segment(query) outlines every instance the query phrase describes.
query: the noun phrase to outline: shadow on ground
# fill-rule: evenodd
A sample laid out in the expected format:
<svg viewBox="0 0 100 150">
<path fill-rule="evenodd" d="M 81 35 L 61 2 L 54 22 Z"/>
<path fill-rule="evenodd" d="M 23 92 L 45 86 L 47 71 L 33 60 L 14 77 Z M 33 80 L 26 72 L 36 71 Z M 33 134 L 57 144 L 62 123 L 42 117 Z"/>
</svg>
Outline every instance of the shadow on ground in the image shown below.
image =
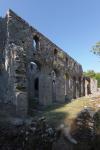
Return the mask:
<svg viewBox="0 0 100 150">
<path fill-rule="evenodd" d="M 57 126 L 64 123 L 65 118 L 67 118 L 69 114 L 67 111 L 64 112 L 57 109 L 63 108 L 66 104 L 65 103 L 63 104 L 56 104 L 46 107 L 42 106 L 38 106 L 36 109 L 32 109 L 31 114 L 31 115 L 34 119 L 35 120 L 36 120 L 41 117 L 45 117 L 49 124 L 56 127 Z"/>
</svg>

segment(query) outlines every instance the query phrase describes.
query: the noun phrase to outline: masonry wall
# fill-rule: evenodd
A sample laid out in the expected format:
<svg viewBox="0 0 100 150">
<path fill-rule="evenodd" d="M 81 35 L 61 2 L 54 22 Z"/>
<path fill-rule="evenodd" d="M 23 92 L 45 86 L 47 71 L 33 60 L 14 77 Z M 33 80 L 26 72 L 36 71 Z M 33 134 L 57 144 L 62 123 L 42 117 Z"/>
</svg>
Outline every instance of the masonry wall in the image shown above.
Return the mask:
<svg viewBox="0 0 100 150">
<path fill-rule="evenodd" d="M 91 92 L 92 94 L 96 92 L 97 92 L 97 80 L 96 79 L 92 79 L 91 77 Z"/>
<path fill-rule="evenodd" d="M 7 37 L 8 41 L 6 51 L 6 60 L 8 60 L 8 65 L 6 62 L 6 67 L 9 72 L 9 84 L 10 88 L 8 93 L 10 98 L 12 97 L 11 101 L 15 104 L 18 109 L 18 112 L 22 111 L 31 104 L 32 101 L 37 100 L 39 104 L 45 105 L 49 105 L 53 103 L 54 102 L 64 102 L 77 97 L 81 96 L 81 86 L 82 69 L 81 65 L 79 64 L 67 54 L 64 52 L 58 47 L 35 29 L 31 27 L 23 20 L 11 11 L 7 14 L 8 25 L 7 23 L 8 34 Z M 33 46 L 35 41 L 37 45 Z M 39 84 L 37 86 L 35 89 L 35 84 Z M 33 64 L 36 64 L 36 69 L 35 67 Z"/>
<path fill-rule="evenodd" d="M 83 80 L 83 96 L 86 96 L 90 94 L 95 94 L 93 93 L 97 92 L 98 87 L 97 86 L 97 80 L 92 78 L 86 77 L 84 77 Z"/>
<path fill-rule="evenodd" d="M 2 56 L 4 48 L 5 47 L 6 39 L 6 19 L 2 18 L 0 18 L 0 53 Z"/>
<path fill-rule="evenodd" d="M 0 83 L 4 78 L 5 82 L 4 87 L 0 87 L 0 93 L 2 90 L 6 91 L 6 99 L 4 93 L 2 98 L 2 100 L 13 104 L 16 108 L 16 114 L 23 115 L 27 114 L 28 110 L 32 109 L 33 103 L 35 102 L 42 105 L 50 105 L 54 103 L 61 102 L 59 103 L 68 102 L 73 98 L 76 98 L 85 95 L 84 88 L 86 85 L 84 81 L 84 87 L 83 86 L 83 75 L 82 66 L 66 53 L 47 38 L 38 31 L 32 27 L 20 17 L 10 10 L 9 10 L 5 18 L 5 26 L 3 25 L 4 29 L 1 29 L 5 36 L 0 39 L 1 43 L 0 47 L 2 48 L 1 56 L 5 57 L 4 58 L 4 73 L 1 77 Z M 0 86 L 4 85 L 1 83 Z M 3 48 L 3 43 L 5 43 Z"/>
<path fill-rule="evenodd" d="M 0 18 L 0 102 L 4 102 L 2 103 L 6 102 L 6 98 L 8 86 L 7 87 L 8 83 L 8 74 L 6 70 L 5 69 L 5 50 L 4 52 L 6 41 L 6 19 L 2 18 Z"/>
</svg>

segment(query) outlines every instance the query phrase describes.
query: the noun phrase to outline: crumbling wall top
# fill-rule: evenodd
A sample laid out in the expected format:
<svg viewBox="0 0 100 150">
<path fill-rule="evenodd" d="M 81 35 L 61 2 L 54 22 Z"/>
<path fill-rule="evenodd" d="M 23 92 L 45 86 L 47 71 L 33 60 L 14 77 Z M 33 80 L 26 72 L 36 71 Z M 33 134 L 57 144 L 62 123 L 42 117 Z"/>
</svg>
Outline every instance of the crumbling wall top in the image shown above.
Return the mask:
<svg viewBox="0 0 100 150">
<path fill-rule="evenodd" d="M 81 64 L 80 64 L 74 59 L 70 56 L 68 56 L 70 55 L 66 53 L 68 52 L 66 52 L 60 48 L 45 36 L 36 29 L 34 27 L 30 26 L 28 22 L 27 22 L 23 19 L 10 9 L 8 10 L 6 15 L 8 19 L 11 17 L 15 18 L 16 19 L 24 25 L 28 27 L 28 29 L 29 27 L 31 31 L 37 33 L 37 35 L 40 35 L 38 36 L 44 38 L 46 42 L 50 44 L 53 48 L 53 49 L 57 49 L 60 53 L 61 51 L 65 57 L 67 57 L 74 62 L 79 66 L 80 66 L 81 70 L 82 70 Z"/>
</svg>

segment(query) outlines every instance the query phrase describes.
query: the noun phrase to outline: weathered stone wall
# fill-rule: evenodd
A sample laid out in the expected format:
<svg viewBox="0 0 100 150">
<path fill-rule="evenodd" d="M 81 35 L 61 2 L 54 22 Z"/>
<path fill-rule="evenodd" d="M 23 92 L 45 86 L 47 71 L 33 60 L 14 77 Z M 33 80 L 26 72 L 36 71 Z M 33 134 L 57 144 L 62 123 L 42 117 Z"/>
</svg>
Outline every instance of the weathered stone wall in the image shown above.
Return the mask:
<svg viewBox="0 0 100 150">
<path fill-rule="evenodd" d="M 83 96 L 87 96 L 87 95 L 91 94 L 91 81 L 89 80 L 92 80 L 88 77 L 84 77 L 83 80 Z"/>
<path fill-rule="evenodd" d="M 4 50 L 6 42 L 6 19 L 2 18 L 0 18 L 0 102 L 6 102 L 6 96 L 7 88 L 8 74 L 5 69 L 5 54 Z"/>
<path fill-rule="evenodd" d="M 73 77 L 76 77 L 77 85 L 77 93 L 79 92 L 78 85 L 78 78 L 82 76 L 82 69 L 80 65 L 78 63 L 65 53 L 53 43 L 36 30 L 30 26 L 20 18 L 17 16 L 11 11 L 9 13 L 9 18 L 8 16 L 9 22 L 8 26 L 9 32 L 9 43 L 13 43 L 16 45 L 20 46 L 24 50 L 23 52 L 26 57 L 25 64 L 26 62 L 26 72 L 28 69 L 29 73 L 27 74 L 27 78 L 29 85 L 29 91 L 27 92 L 31 93 L 32 90 L 33 95 L 32 96 L 33 98 L 34 93 L 34 89 L 33 88 L 31 89 L 31 85 L 32 79 L 29 79 L 36 77 L 41 78 L 39 85 L 39 98 L 40 100 L 42 96 L 42 100 L 39 101 L 43 104 L 50 103 L 50 99 L 52 104 L 52 86 L 51 82 L 53 81 L 52 71 L 54 71 L 56 75 L 56 79 L 54 79 L 56 83 L 56 100 L 59 101 L 65 101 L 65 91 L 66 73 L 70 81 L 70 83 L 72 79 L 73 81 Z M 31 62 L 35 62 L 40 70 L 36 73 L 32 75 L 29 70 L 30 69 L 29 66 Z M 34 48 L 33 43 L 34 37 L 37 37 L 39 44 L 37 49 Z M 67 89 L 66 87 L 66 94 L 71 93 L 68 95 L 72 97 L 73 86 L 72 86 Z M 46 91 L 48 90 L 50 92 L 40 92 L 42 91 Z M 79 95 L 78 93 L 76 97 L 80 96 Z M 54 52 L 56 49 L 56 55 L 55 52 Z M 33 83 L 34 85 L 34 80 Z"/>
<path fill-rule="evenodd" d="M 6 38 L 6 19 L 4 18 L 0 18 L 0 50 L 0 54 L 3 54 L 1 52 L 3 52 L 5 46 Z"/>
<path fill-rule="evenodd" d="M 92 94 L 96 92 L 97 92 L 97 80 L 92 78 L 90 79 L 91 85 L 91 92 Z"/>
<path fill-rule="evenodd" d="M 19 31 L 18 32 L 19 27 L 18 25 L 18 29 L 16 28 L 17 24 L 16 19 L 14 20 L 12 15 L 8 12 L 6 17 L 7 19 L 7 42 L 5 50 L 5 68 L 9 75 L 8 80 L 8 86 L 9 88 L 7 92 L 8 100 L 16 106 L 16 110 L 17 114 L 22 114 L 22 115 L 27 113 L 28 104 L 27 98 L 28 100 L 27 91 L 27 69 L 26 64 L 27 66 L 26 52 L 23 46 L 20 45 L 20 35 L 18 41 L 18 37 Z M 23 34 L 21 35 L 24 37 Z M 26 34 L 25 37 L 27 37 Z M 22 39 L 24 40 L 24 38 Z M 27 39 L 26 40 L 27 42 Z"/>
<path fill-rule="evenodd" d="M 77 62 L 48 39 L 46 37 L 30 26 L 23 20 L 18 16 L 10 10 L 9 11 L 6 16 L 7 26 L 7 39 L 5 49 L 5 70 L 8 74 L 8 86 L 7 95 L 8 99 L 6 99 L 9 103 L 9 101 L 15 105 L 18 112 L 22 111 L 27 111 L 26 108 L 28 104 L 30 105 L 32 101 L 37 100 L 40 104 L 47 105 L 52 104 L 52 102 L 64 102 L 72 98 L 80 97 L 82 92 L 80 86 L 81 85 L 82 69 L 81 65 L 77 63 Z"/>
<path fill-rule="evenodd" d="M 86 95 L 92 94 L 98 91 L 96 90 L 98 89 L 97 86 L 97 80 L 92 78 L 86 77 L 84 77 L 83 80 L 83 96 L 88 96 Z"/>
<path fill-rule="evenodd" d="M 47 38 L 27 23 L 13 12 L 9 10 L 4 20 L 6 25 L 4 29 L 0 28 L 2 32 L 7 33 L 0 41 L 4 41 L 3 39 L 7 38 L 6 42 L 2 42 L 0 46 L 2 48 L 3 43 L 7 44 L 1 54 L 5 57 L 4 65 L 4 69 L 6 73 L 4 73 L 3 77 L 5 81 L 7 89 L 5 87 L 7 93 L 5 98 L 6 102 L 12 102 L 16 107 L 16 112 L 20 114 L 26 114 L 28 110 L 32 105 L 33 101 L 39 103 L 43 105 L 49 105 L 56 102 L 66 102 L 73 98 L 77 98 L 88 93 L 84 92 L 86 87 L 87 89 L 87 84 L 85 84 L 85 79 L 83 85 L 83 75 L 82 66 L 78 63 L 71 57 Z M 4 86 L 2 89 L 4 90 Z"/>
</svg>

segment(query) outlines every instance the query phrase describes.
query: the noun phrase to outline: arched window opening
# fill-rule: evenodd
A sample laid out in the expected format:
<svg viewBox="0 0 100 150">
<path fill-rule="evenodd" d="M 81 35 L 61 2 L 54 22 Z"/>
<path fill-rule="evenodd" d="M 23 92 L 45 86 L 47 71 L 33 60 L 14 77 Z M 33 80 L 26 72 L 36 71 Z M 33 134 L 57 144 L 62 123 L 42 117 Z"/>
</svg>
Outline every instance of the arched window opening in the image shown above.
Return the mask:
<svg viewBox="0 0 100 150">
<path fill-rule="evenodd" d="M 34 62 L 30 62 L 30 68 L 31 72 L 36 72 L 38 68 L 37 64 Z"/>
<path fill-rule="evenodd" d="M 40 46 L 40 42 L 38 37 L 36 36 L 34 36 L 33 41 L 33 46 L 34 50 L 39 50 Z"/>
<path fill-rule="evenodd" d="M 60 73 L 58 69 L 54 69 L 54 71 L 56 75 L 56 77 L 59 77 L 60 75 Z"/>
<path fill-rule="evenodd" d="M 30 62 L 29 67 L 30 74 L 31 73 L 35 73 L 39 71 L 40 71 L 40 65 L 34 62 Z"/>
<path fill-rule="evenodd" d="M 51 71 L 51 76 L 55 78 L 59 77 L 60 73 L 59 70 L 55 69 Z"/>
<path fill-rule="evenodd" d="M 56 49 L 54 49 L 54 60 L 57 60 L 57 56 L 58 50 Z"/>
<path fill-rule="evenodd" d="M 58 52 L 57 49 L 54 49 L 54 54 L 56 57 Z"/>
<path fill-rule="evenodd" d="M 51 75 L 53 79 L 54 81 L 56 77 L 56 74 L 54 70 L 51 71 Z"/>
<path fill-rule="evenodd" d="M 65 75 L 66 80 L 67 79 L 69 79 L 69 74 L 67 72 Z"/>
<path fill-rule="evenodd" d="M 76 67 L 76 63 L 74 63 L 73 65 L 74 69 Z"/>
</svg>

